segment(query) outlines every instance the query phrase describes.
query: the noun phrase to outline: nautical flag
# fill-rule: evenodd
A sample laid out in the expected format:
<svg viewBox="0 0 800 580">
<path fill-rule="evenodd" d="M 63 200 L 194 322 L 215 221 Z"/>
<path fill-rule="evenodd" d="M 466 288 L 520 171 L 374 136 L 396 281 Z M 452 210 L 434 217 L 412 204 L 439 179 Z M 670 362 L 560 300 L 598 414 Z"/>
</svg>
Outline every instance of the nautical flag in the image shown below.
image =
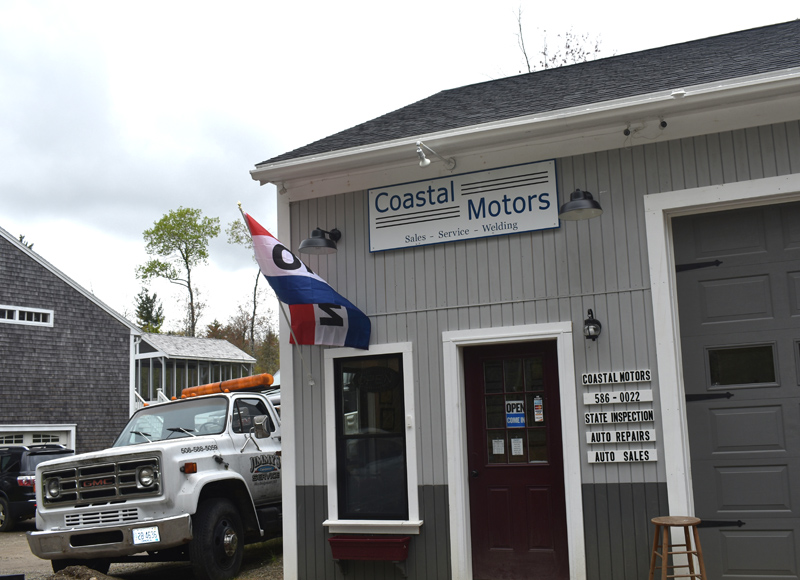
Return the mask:
<svg viewBox="0 0 800 580">
<path fill-rule="evenodd" d="M 256 259 L 262 272 L 280 301 L 289 305 L 293 335 L 291 342 L 310 345 L 332 345 L 368 349 L 371 327 L 368 317 L 346 299 L 335 291 L 246 212 L 244 216 L 252 238 Z"/>
</svg>

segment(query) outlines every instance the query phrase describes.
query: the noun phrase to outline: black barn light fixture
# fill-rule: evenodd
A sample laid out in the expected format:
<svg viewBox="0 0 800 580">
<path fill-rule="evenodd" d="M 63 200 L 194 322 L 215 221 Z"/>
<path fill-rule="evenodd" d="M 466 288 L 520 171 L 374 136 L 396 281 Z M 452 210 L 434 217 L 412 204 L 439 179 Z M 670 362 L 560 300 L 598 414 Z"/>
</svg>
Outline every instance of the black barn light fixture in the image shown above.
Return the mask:
<svg viewBox="0 0 800 580">
<path fill-rule="evenodd" d="M 594 318 L 593 310 L 589 309 L 587 313 L 587 318 L 584 322 L 584 334 L 586 339 L 590 339 L 595 342 L 597 338 L 600 334 L 602 329 L 602 325 L 599 321 Z"/>
<path fill-rule="evenodd" d="M 300 243 L 298 252 L 310 254 L 331 254 L 337 251 L 337 243 L 341 238 L 341 232 L 335 228 L 330 231 L 326 231 L 317 227 L 311 232 L 311 236 Z"/>
<path fill-rule="evenodd" d="M 599 202 L 595 200 L 590 192 L 577 189 L 570 194 L 570 200 L 562 205 L 559 212 L 559 219 L 574 221 L 577 220 L 589 219 L 600 216 L 603 212 Z"/>
</svg>

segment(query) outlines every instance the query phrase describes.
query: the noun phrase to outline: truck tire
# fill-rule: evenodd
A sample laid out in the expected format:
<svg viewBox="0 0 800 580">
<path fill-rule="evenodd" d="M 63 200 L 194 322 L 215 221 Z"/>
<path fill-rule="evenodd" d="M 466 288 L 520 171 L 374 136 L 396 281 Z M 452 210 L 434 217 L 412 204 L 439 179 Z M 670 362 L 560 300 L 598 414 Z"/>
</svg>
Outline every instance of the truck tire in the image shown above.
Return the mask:
<svg viewBox="0 0 800 580">
<path fill-rule="evenodd" d="M 4 498 L 0 497 L 0 532 L 7 532 L 12 530 L 14 526 L 14 519 L 11 517 L 9 507 L 8 501 Z"/>
<path fill-rule="evenodd" d="M 61 559 L 57 560 L 51 560 L 51 564 L 54 574 L 70 566 L 84 566 L 102 574 L 106 575 L 110 568 L 110 562 L 106 560 L 98 559 L 78 560 L 80 559 Z"/>
<path fill-rule="evenodd" d="M 235 506 L 228 499 L 212 498 L 201 503 L 193 519 L 193 533 L 194 537 L 189 546 L 189 554 L 195 578 L 199 580 L 228 580 L 234 578 L 239 572 L 243 556 L 243 527 L 241 518 Z"/>
</svg>

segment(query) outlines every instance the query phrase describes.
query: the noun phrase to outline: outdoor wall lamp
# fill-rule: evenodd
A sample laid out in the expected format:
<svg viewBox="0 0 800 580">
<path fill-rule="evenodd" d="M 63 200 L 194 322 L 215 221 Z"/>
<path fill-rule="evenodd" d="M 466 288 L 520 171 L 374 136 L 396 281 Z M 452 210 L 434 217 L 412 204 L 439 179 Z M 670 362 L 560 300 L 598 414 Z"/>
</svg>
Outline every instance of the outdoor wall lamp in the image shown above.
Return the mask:
<svg viewBox="0 0 800 580">
<path fill-rule="evenodd" d="M 587 313 L 588 318 L 584 322 L 584 334 L 586 338 L 595 341 L 601 332 L 602 326 L 600 322 L 594 318 L 592 309 L 589 309 Z"/>
<path fill-rule="evenodd" d="M 419 158 L 419 163 L 420 167 L 427 167 L 431 162 L 426 156 L 422 148 L 424 148 L 444 163 L 447 169 L 452 171 L 456 165 L 455 159 L 451 158 L 445 158 L 419 140 L 416 143 L 416 152 Z"/>
<path fill-rule="evenodd" d="M 310 254 L 331 254 L 337 251 L 337 243 L 341 238 L 341 232 L 335 228 L 330 231 L 326 231 L 316 227 L 311 233 L 311 237 L 302 241 L 299 246 L 299 252 Z"/>
<path fill-rule="evenodd" d="M 595 200 L 590 192 L 577 189 L 570 194 L 570 200 L 561 206 L 559 213 L 559 218 L 565 220 L 580 220 L 593 218 L 601 215 L 603 211 L 599 203 Z"/>
</svg>

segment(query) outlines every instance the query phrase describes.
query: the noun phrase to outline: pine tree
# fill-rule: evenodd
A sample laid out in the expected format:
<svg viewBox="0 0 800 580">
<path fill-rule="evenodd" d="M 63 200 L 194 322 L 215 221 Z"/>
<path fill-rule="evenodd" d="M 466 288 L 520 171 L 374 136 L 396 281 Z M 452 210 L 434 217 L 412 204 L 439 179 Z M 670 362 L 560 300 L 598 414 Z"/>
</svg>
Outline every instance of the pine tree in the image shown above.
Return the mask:
<svg viewBox="0 0 800 580">
<path fill-rule="evenodd" d="M 163 309 L 155 293 L 151 296 L 146 288 L 142 288 L 141 292 L 137 295 L 135 304 L 136 310 L 137 323 L 145 332 L 157 334 L 161 332 L 161 328 L 164 322 L 164 318 Z"/>
</svg>

